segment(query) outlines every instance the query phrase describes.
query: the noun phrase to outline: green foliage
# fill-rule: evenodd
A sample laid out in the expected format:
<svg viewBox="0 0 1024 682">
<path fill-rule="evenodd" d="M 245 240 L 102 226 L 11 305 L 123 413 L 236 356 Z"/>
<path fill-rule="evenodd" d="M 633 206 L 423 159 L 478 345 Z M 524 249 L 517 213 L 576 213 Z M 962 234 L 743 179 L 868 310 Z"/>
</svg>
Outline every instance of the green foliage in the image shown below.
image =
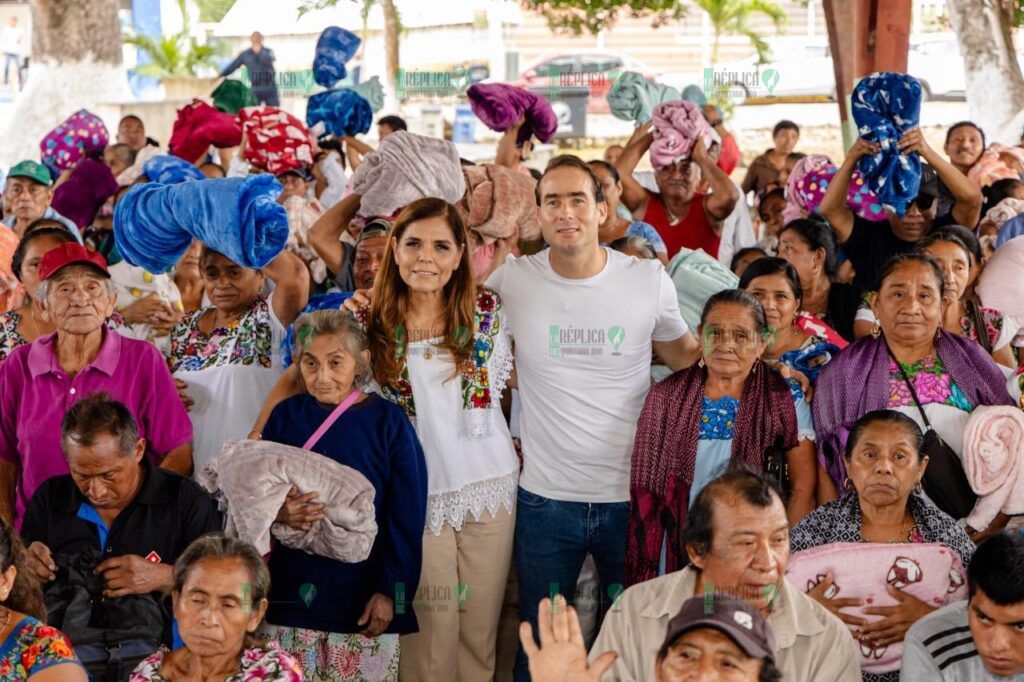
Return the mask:
<svg viewBox="0 0 1024 682">
<path fill-rule="evenodd" d="M 197 0 L 197 4 L 200 12 L 200 21 L 206 23 L 219 23 L 233 6 L 237 0 Z"/>
<path fill-rule="evenodd" d="M 694 0 L 695 4 L 707 13 L 716 35 L 715 53 L 717 53 L 718 39 L 723 35 L 740 35 L 746 37 L 757 51 L 758 63 L 764 63 L 768 60 L 770 49 L 764 38 L 751 27 L 751 18 L 756 14 L 767 16 L 778 30 L 785 24 L 786 14 L 782 7 L 769 0 Z M 717 58 L 717 54 L 713 54 L 712 61 Z"/>
<path fill-rule="evenodd" d="M 321 10 L 337 6 L 341 0 L 303 0 L 298 9 L 298 15 L 300 18 L 311 11 Z M 377 5 L 379 0 L 346 0 L 360 4 L 360 16 L 363 24 L 362 39 L 366 41 L 366 29 L 369 15 L 375 5 Z M 396 6 L 395 13 L 399 34 L 403 31 L 401 20 L 401 16 Z"/>
<path fill-rule="evenodd" d="M 631 17 L 650 17 L 655 28 L 670 22 L 682 20 L 686 10 L 684 3 L 679 0 L 523 0 L 525 6 L 545 16 L 552 31 L 569 32 L 579 35 L 585 31 L 594 34 L 613 25 L 620 11 L 628 12 Z"/>
<path fill-rule="evenodd" d="M 135 69 L 140 75 L 157 78 L 182 77 L 198 77 L 203 70 L 216 68 L 216 59 L 225 52 L 225 47 L 222 43 L 212 42 L 201 44 L 191 34 L 185 0 L 177 0 L 183 19 L 182 30 L 174 34 L 158 38 L 134 33 L 126 33 L 123 38 L 125 43 L 139 48 L 149 59 L 149 63 L 140 66 Z"/>
</svg>

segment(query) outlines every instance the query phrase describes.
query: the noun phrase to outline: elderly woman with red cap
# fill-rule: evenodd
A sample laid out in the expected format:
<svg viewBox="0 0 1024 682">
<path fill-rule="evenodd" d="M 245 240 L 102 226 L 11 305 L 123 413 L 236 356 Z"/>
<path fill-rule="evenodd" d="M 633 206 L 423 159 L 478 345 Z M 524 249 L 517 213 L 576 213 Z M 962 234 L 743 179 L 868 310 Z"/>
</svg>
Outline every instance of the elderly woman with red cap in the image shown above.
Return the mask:
<svg viewBox="0 0 1024 682">
<path fill-rule="evenodd" d="M 27 502 L 40 484 L 52 476 L 69 473 L 60 445 L 60 422 L 69 407 L 90 394 L 102 391 L 128 406 L 137 421 L 151 461 L 188 476 L 192 467 L 192 428 L 162 355 L 150 344 L 121 336 L 104 324 L 113 312 L 116 298 L 104 257 L 75 243 L 63 243 L 44 254 L 38 265 L 39 284 L 34 304 L 41 319 L 53 324 L 57 330 L 15 350 L 0 367 L 0 515 L 19 524 Z"/>
</svg>

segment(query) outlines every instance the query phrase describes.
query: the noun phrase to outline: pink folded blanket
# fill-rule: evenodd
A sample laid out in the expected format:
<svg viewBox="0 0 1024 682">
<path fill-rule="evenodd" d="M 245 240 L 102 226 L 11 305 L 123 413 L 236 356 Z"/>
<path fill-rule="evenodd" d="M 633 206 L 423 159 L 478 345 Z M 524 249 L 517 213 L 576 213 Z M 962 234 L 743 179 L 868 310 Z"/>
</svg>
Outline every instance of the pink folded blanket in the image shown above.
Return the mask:
<svg viewBox="0 0 1024 682">
<path fill-rule="evenodd" d="M 1012 239 L 1002 244 L 987 261 L 975 289 L 981 298 L 983 306 L 997 310 L 1010 317 L 1019 324 L 1024 323 L 1024 296 L 1020 295 L 1018 288 L 1007 284 L 1024 282 L 1024 239 Z"/>
<path fill-rule="evenodd" d="M 494 163 L 474 166 L 463 166 L 462 171 L 466 181 L 466 193 L 456 206 L 468 229 L 474 230 L 487 242 L 511 236 L 518 227 L 520 239 L 535 240 L 540 236 L 540 225 L 535 196 L 536 183 L 532 177 Z"/>
<path fill-rule="evenodd" d="M 976 185 L 981 188 L 988 186 L 1001 179 L 1020 179 L 1020 175 L 1024 168 L 1024 150 L 1019 147 L 1008 147 L 998 144 L 992 144 L 969 170 L 967 176 Z"/>
<path fill-rule="evenodd" d="M 685 100 L 679 100 L 660 104 L 653 108 L 652 118 L 654 126 L 654 138 L 649 151 L 652 165 L 658 170 L 690 157 L 696 139 L 701 138 L 706 146 L 710 146 L 712 139 L 712 130 L 697 105 Z"/>
<path fill-rule="evenodd" d="M 261 554 L 269 553 L 271 534 L 286 546 L 343 562 L 354 563 L 365 560 L 369 555 L 378 531 L 375 516 L 374 487 L 362 473 L 322 455 L 275 442 L 246 440 L 229 440 L 224 443 L 220 452 L 197 476 L 198 482 L 215 497 L 227 512 L 226 534 L 239 538 L 254 545 Z M 319 492 L 318 502 L 326 504 L 323 520 L 315 522 L 307 533 L 274 521 L 293 484 L 302 492 Z"/>
<path fill-rule="evenodd" d="M 1024 212 L 1024 200 L 1013 197 L 1006 197 L 986 212 L 979 225 L 979 229 L 987 224 L 989 224 L 997 231 L 1007 222 Z"/>
<path fill-rule="evenodd" d="M 1024 413 L 1018 407 L 1002 406 L 980 406 L 973 412 L 965 428 L 962 461 L 970 485 L 979 498 L 973 510 L 966 520 L 973 529 L 985 529 L 1000 511 L 1009 515 L 1024 513 Z"/>
<path fill-rule="evenodd" d="M 831 573 L 834 581 L 827 598 L 856 598 L 862 600 L 865 606 L 893 606 L 898 602 L 885 590 L 888 584 L 937 608 L 967 598 L 966 572 L 957 553 L 938 543 L 901 544 L 851 543 L 831 543 L 794 553 L 790 558 L 786 578 L 797 588 L 807 591 L 818 585 Z M 876 648 L 866 643 L 859 643 L 861 671 L 878 674 L 900 669 L 903 647 L 902 643 Z M 850 607 L 845 611 L 871 622 L 881 620 L 882 616 L 865 614 L 857 607 Z"/>
<path fill-rule="evenodd" d="M 837 169 L 828 157 L 823 155 L 811 155 L 797 161 L 787 181 L 786 194 L 787 204 L 783 214 L 784 222 L 806 217 L 817 210 Z M 879 221 L 887 219 L 877 195 L 869 189 L 859 171 L 855 170 L 848 188 L 847 207 L 856 214 L 868 220 Z"/>
<path fill-rule="evenodd" d="M 557 132 L 558 120 L 549 102 L 538 94 L 504 83 L 476 84 L 467 89 L 467 94 L 472 111 L 489 129 L 503 133 L 525 115 L 525 121 L 517 136 L 517 143 L 520 144 L 534 135 L 542 142 L 549 142 Z"/>
</svg>

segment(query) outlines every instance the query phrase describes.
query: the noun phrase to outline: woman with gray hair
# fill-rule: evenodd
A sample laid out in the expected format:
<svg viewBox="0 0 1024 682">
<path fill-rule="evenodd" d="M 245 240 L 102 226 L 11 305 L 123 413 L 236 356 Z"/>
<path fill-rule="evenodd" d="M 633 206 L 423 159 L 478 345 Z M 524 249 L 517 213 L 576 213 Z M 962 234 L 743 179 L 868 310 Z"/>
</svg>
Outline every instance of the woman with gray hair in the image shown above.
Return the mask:
<svg viewBox="0 0 1024 682">
<path fill-rule="evenodd" d="M 259 554 L 252 545 L 220 534 L 210 534 L 194 540 L 174 565 L 172 599 L 174 614 L 184 646 L 171 652 L 158 651 L 140 663 L 130 678 L 130 682 L 162 682 L 180 679 L 221 679 L 233 682 L 302 682 L 303 676 L 298 662 L 275 642 L 263 646 L 254 636 L 267 610 L 270 575 Z"/>
<path fill-rule="evenodd" d="M 334 309 L 304 314 L 296 323 L 294 358 L 302 391 L 276 405 L 260 435 L 263 439 L 297 447 L 326 456 L 361 473 L 374 486 L 375 519 L 379 530 L 367 560 L 350 564 L 278 544 L 271 552 L 269 563 L 273 584 L 264 632 L 299 659 L 307 680 L 381 680 L 397 678 L 399 634 L 418 630 L 411 603 L 419 585 L 427 491 L 426 462 L 415 432 L 401 407 L 361 389 L 370 379 L 370 356 L 364 331 L 350 315 Z M 323 505 L 317 502 L 318 491 L 292 490 L 275 521 L 304 531 L 323 518 Z"/>
</svg>

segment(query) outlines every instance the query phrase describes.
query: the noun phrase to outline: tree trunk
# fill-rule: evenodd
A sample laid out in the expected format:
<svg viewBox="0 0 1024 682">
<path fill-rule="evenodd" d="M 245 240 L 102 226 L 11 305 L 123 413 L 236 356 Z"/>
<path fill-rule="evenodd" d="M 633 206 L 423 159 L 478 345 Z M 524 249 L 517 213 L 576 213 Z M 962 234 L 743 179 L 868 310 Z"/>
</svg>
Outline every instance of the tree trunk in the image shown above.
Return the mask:
<svg viewBox="0 0 1024 682">
<path fill-rule="evenodd" d="M 714 38 L 712 48 L 711 59 L 711 63 L 713 67 L 717 64 L 717 61 L 719 53 L 721 32 L 716 26 L 714 29 Z"/>
<path fill-rule="evenodd" d="M 971 116 L 986 132 L 991 140 L 1017 145 L 1020 137 L 1021 120 L 1024 114 L 1024 83 L 1011 38 L 1009 17 L 1002 9 L 1000 0 L 946 0 L 952 26 L 957 36 L 963 58 L 966 84 L 966 96 Z"/>
<path fill-rule="evenodd" d="M 400 65 L 399 56 L 399 36 L 397 12 L 393 0 L 380 0 L 384 21 L 384 39 L 386 55 L 386 75 L 388 88 L 392 93 L 396 92 L 396 82 L 397 72 Z"/>
<path fill-rule="evenodd" d="M 39 159 L 38 143 L 43 136 L 68 116 L 81 108 L 127 100 L 131 95 L 122 61 L 122 39 L 118 13 L 119 0 L 30 0 L 33 27 L 32 52 L 27 81 L 15 104 L 8 130 L 0 142 L 0 156 L 9 166 L 23 158 Z"/>
</svg>

